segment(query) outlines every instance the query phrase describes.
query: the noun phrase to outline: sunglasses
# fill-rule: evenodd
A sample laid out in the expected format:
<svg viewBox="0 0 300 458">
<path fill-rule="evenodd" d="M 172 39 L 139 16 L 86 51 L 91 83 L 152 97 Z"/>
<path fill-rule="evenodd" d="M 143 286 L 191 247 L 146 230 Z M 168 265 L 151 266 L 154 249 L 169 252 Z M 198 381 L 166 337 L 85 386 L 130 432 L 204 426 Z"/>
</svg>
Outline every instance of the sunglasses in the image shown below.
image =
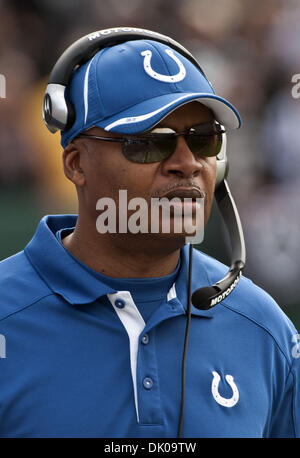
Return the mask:
<svg viewBox="0 0 300 458">
<path fill-rule="evenodd" d="M 221 149 L 223 140 L 222 136 L 225 132 L 224 128 L 219 124 L 215 123 L 204 123 L 192 127 L 188 130 L 183 132 L 176 132 L 169 128 L 157 128 L 148 133 L 148 134 L 124 137 L 120 138 L 116 137 L 105 137 L 82 134 L 78 135 L 77 138 L 84 138 L 112 142 L 117 142 L 122 143 L 122 152 L 126 159 L 135 163 L 153 163 L 162 161 L 167 159 L 174 153 L 177 143 L 177 137 L 184 136 L 186 142 L 189 148 L 197 158 L 213 157 L 218 155 Z"/>
</svg>

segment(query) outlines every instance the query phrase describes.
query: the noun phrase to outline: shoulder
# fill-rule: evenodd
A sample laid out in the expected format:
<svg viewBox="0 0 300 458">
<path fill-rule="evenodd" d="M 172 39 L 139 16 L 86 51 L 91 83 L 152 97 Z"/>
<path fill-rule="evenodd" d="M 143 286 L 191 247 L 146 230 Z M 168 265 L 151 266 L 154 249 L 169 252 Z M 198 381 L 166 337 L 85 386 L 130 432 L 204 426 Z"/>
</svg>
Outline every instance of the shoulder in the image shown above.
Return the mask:
<svg viewBox="0 0 300 458">
<path fill-rule="evenodd" d="M 0 320 L 1 320 L 22 309 L 38 301 L 42 298 L 51 294 L 51 291 L 40 277 L 26 257 L 24 251 L 22 251 L 0 262 Z"/>
<path fill-rule="evenodd" d="M 253 326 L 259 327 L 271 336 L 276 342 L 285 355 L 289 358 L 291 343 L 297 332 L 293 324 L 273 298 L 265 291 L 260 287 L 255 284 L 247 277 L 241 276 L 239 283 L 231 294 L 219 304 L 222 308 L 228 312 L 239 316 L 241 320 L 247 320 L 253 324 Z M 225 265 L 213 258 L 203 253 L 198 251 L 195 256 L 199 264 L 205 267 L 209 284 L 213 284 L 225 276 L 229 268 Z"/>
</svg>

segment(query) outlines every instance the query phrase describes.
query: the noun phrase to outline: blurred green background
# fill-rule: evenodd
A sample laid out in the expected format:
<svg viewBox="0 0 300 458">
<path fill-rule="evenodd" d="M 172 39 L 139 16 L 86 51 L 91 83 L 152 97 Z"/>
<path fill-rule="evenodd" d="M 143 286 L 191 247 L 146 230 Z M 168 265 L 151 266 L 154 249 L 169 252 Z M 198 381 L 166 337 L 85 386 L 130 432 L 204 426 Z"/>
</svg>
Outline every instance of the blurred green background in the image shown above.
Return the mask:
<svg viewBox="0 0 300 458">
<path fill-rule="evenodd" d="M 31 238 L 41 217 L 51 213 L 75 213 L 77 208 L 75 191 L 63 175 L 59 134 L 51 135 L 43 124 L 41 113 L 42 98 L 48 76 L 54 63 L 67 46 L 83 35 L 99 29 L 117 26 L 133 26 L 151 29 L 171 36 L 185 46 L 194 54 L 218 93 L 229 99 L 240 111 L 244 126 L 238 131 L 229 133 L 228 150 L 230 162 L 229 182 L 238 206 L 244 227 L 247 249 L 247 263 L 245 274 L 271 294 L 300 330 L 300 292 L 298 286 L 300 278 L 299 245 L 300 201 L 298 197 L 300 180 L 300 100 L 292 97 L 292 75 L 300 73 L 300 2 L 296 0 L 252 0 L 242 2 L 238 0 L 153 0 L 147 3 L 140 0 L 108 0 L 104 1 L 80 0 L 29 0 L 25 2 L 16 0 L 1 0 L 0 5 L 0 72 L 6 79 L 6 97 L 0 99 L 0 260 L 22 249 Z M 230 249 L 222 221 L 215 208 L 205 232 L 205 240 L 200 248 L 224 262 L 229 263 Z"/>
</svg>

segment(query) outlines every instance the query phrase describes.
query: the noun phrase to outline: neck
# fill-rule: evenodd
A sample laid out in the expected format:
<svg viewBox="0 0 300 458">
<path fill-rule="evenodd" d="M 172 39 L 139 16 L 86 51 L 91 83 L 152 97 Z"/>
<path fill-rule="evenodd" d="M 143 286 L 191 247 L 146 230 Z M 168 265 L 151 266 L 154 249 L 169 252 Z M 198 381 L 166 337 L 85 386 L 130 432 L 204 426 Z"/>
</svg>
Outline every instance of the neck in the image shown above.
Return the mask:
<svg viewBox="0 0 300 458">
<path fill-rule="evenodd" d="M 163 239 L 146 234 L 99 234 L 96 230 L 95 224 L 87 224 L 86 219 L 83 225 L 79 216 L 77 222 L 74 232 L 65 237 L 62 242 L 66 249 L 86 265 L 99 273 L 116 278 L 138 278 L 159 277 L 171 274 L 175 269 L 178 263 L 182 241 Z"/>
</svg>

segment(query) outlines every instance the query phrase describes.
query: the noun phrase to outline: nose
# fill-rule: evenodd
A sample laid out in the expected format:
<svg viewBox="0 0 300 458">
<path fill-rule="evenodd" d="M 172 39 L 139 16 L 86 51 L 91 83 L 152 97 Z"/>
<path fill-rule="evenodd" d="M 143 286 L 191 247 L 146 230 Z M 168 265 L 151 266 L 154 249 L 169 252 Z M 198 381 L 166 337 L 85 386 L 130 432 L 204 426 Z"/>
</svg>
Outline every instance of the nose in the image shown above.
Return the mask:
<svg viewBox="0 0 300 458">
<path fill-rule="evenodd" d="M 184 137 L 185 136 L 178 136 L 176 148 L 172 155 L 162 163 L 162 170 L 164 174 L 171 175 L 175 175 L 179 178 L 195 178 L 201 173 L 204 166 L 202 160 L 196 158 L 194 154 L 189 148 Z"/>
</svg>

